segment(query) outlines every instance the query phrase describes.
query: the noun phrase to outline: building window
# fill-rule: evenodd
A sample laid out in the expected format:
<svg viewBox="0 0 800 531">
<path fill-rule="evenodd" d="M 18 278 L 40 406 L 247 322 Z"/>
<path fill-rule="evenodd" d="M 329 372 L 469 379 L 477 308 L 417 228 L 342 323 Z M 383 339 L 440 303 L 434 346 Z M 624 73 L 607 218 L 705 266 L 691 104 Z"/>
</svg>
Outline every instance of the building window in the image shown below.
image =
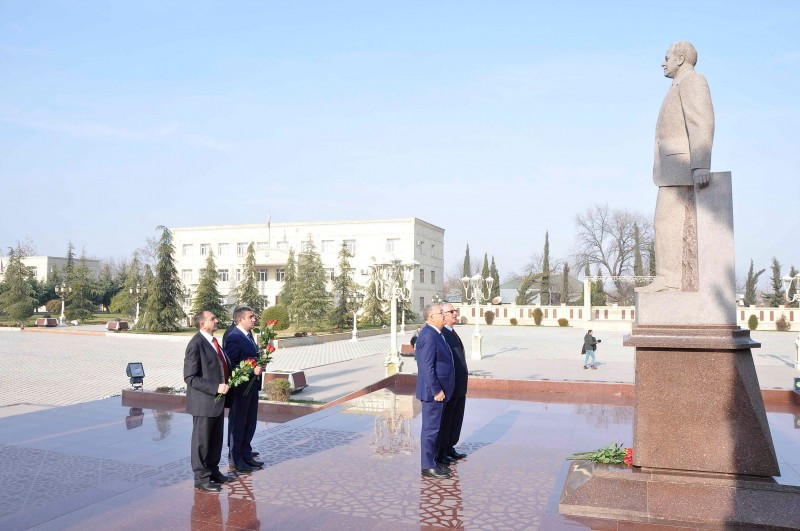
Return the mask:
<svg viewBox="0 0 800 531">
<path fill-rule="evenodd" d="M 248 245 L 246 242 L 240 242 L 238 243 L 237 244 L 237 255 L 242 256 L 246 254 Z"/>
<path fill-rule="evenodd" d="M 425 279 L 425 271 L 424 269 L 420 269 L 419 272 L 419 281 L 420 283 L 424 283 Z"/>
<path fill-rule="evenodd" d="M 278 269 L 277 272 L 277 280 L 282 282 L 285 278 L 285 269 Z"/>
<path fill-rule="evenodd" d="M 218 272 L 218 280 L 223 282 L 227 282 L 229 279 L 229 270 L 227 269 L 219 269 Z"/>
<path fill-rule="evenodd" d="M 436 250 L 435 244 L 431 244 L 430 249 L 430 256 L 433 258 L 437 258 L 437 256 L 435 254 L 435 248 Z"/>
<path fill-rule="evenodd" d="M 435 284 L 436 283 L 435 276 L 435 271 L 433 270 L 431 270 L 430 275 L 430 280 L 431 284 Z"/>
<path fill-rule="evenodd" d="M 236 282 L 240 282 L 241 280 L 241 271 L 240 269 L 236 269 L 235 272 L 235 278 Z"/>
<path fill-rule="evenodd" d="M 258 270 L 259 276 L 259 280 L 260 282 L 264 282 L 268 280 L 268 274 L 267 269 L 260 269 Z"/>
<path fill-rule="evenodd" d="M 193 254 L 193 245 L 191 244 L 184 244 L 182 247 L 182 255 L 185 256 L 192 256 Z"/>
<path fill-rule="evenodd" d="M 184 283 L 190 283 L 193 281 L 192 276 L 192 270 L 190 269 L 185 269 L 183 270 L 182 271 L 181 278 Z"/>
<path fill-rule="evenodd" d="M 301 243 L 301 253 L 309 252 L 313 246 L 313 242 L 311 241 L 304 241 L 302 242 Z"/>
<path fill-rule="evenodd" d="M 399 239 L 395 238 L 391 239 L 387 239 L 386 242 L 386 252 L 391 253 L 397 252 L 396 251 L 398 246 Z"/>
<path fill-rule="evenodd" d="M 277 242 L 277 249 L 280 250 L 287 250 L 289 249 L 289 245 L 288 241 L 279 241 L 281 242 Z"/>
<path fill-rule="evenodd" d="M 210 244 L 200 244 L 200 254 L 201 256 L 205 256 L 209 254 L 210 248 Z"/>
<path fill-rule="evenodd" d="M 267 250 L 269 246 L 269 242 L 262 241 L 256 243 L 256 250 Z"/>
<path fill-rule="evenodd" d="M 423 311 L 425 306 L 424 297 L 422 296 L 420 297 L 419 298 L 419 311 Z"/>
<path fill-rule="evenodd" d="M 34 266 L 35 267 L 28 267 L 29 270 L 32 277 L 34 278 L 38 278 L 38 268 Z"/>
<path fill-rule="evenodd" d="M 334 240 L 322 240 L 321 245 L 321 251 L 322 253 L 326 253 L 333 252 L 334 250 Z"/>
<path fill-rule="evenodd" d="M 326 271 L 327 275 L 330 279 L 332 282 L 335 278 L 335 273 L 333 268 L 326 268 Z"/>
<path fill-rule="evenodd" d="M 344 240 L 344 244 L 346 245 L 348 252 L 351 256 L 354 256 L 356 252 L 356 240 L 352 239 L 347 239 L 349 240 Z"/>
<path fill-rule="evenodd" d="M 227 255 L 229 250 L 229 244 L 227 243 L 221 243 L 219 244 L 218 245 L 218 255 L 223 256 L 223 255 Z"/>
</svg>

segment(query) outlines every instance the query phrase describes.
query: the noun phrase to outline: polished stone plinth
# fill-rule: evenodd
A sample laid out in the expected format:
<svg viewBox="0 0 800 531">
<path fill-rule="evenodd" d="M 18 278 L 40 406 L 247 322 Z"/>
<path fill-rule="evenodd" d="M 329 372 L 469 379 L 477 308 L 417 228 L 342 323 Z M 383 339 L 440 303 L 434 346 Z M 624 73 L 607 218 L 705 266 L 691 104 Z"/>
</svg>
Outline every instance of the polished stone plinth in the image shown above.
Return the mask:
<svg viewBox="0 0 800 531">
<path fill-rule="evenodd" d="M 194 491 L 189 456 L 191 417 L 174 409 L 122 406 L 117 398 L 0 418 L 0 477 L 5 488 L 0 489 L 0 529 L 214 529 L 322 529 L 409 530 L 445 528 L 488 529 L 641 529 L 643 524 L 622 518 L 602 519 L 558 514 L 558 504 L 570 463 L 564 458 L 573 452 L 589 450 L 617 441 L 629 447 L 632 440 L 633 400 L 624 388 L 610 384 L 556 386 L 551 382 L 476 379 L 470 390 L 460 448 L 470 456 L 455 466 L 452 479 L 441 481 L 422 479 L 419 473 L 419 436 L 421 421 L 411 376 L 380 389 L 282 424 L 262 416 L 253 442 L 267 466 L 263 470 L 240 476 L 216 495 Z M 785 400 L 767 406 L 782 474 L 778 481 L 784 485 L 800 485 L 800 431 L 793 428 L 800 409 Z"/>
<path fill-rule="evenodd" d="M 780 473 L 750 348 L 761 346 L 749 338 L 749 332 L 736 326 L 670 326 L 636 325 L 624 344 L 636 347 L 635 372 L 634 465 L 641 467 L 770 477 Z"/>
</svg>

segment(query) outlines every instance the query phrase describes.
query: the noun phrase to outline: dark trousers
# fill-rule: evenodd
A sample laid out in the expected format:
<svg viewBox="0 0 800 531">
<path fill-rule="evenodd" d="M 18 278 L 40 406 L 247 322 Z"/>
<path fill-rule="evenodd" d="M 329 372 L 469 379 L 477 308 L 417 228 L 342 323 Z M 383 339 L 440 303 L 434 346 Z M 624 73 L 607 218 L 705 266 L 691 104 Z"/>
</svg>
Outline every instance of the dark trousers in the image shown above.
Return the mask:
<svg viewBox="0 0 800 531">
<path fill-rule="evenodd" d="M 450 399 L 453 404 L 452 421 L 449 433 L 450 435 L 449 442 L 445 451 L 453 448 L 459 442 L 462 427 L 465 409 L 466 396 L 462 395 L 463 396 L 455 396 Z"/>
<path fill-rule="evenodd" d="M 436 449 L 436 460 L 441 462 L 450 447 L 451 433 L 454 419 L 455 407 L 456 403 L 454 398 L 451 398 L 450 400 L 444 403 L 440 424 L 439 435 L 437 438 Z"/>
<path fill-rule="evenodd" d="M 191 463 L 196 483 L 206 482 L 212 473 L 219 471 L 219 465 L 223 443 L 224 423 L 224 415 L 213 417 L 193 416 L 193 427 L 191 439 Z"/>
<path fill-rule="evenodd" d="M 442 416 L 446 402 L 428 401 L 422 401 L 422 426 L 420 438 L 421 456 L 421 469 L 431 469 L 436 467 L 435 461 L 437 454 L 437 444 L 440 432 Z"/>
<path fill-rule="evenodd" d="M 244 389 L 237 391 L 234 397 L 229 418 L 229 446 L 231 458 L 236 465 L 244 465 L 244 459 L 252 459 L 252 450 L 251 443 L 257 424 L 258 400 L 258 389 L 254 383 L 248 394 L 244 394 Z"/>
</svg>

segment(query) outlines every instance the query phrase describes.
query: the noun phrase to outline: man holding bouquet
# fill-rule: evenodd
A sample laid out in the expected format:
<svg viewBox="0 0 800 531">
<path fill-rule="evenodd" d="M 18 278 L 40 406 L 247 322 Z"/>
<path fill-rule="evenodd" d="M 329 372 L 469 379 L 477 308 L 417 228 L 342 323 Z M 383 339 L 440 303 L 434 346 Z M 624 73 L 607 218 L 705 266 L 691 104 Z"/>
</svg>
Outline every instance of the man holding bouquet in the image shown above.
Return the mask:
<svg viewBox="0 0 800 531">
<path fill-rule="evenodd" d="M 233 398 L 229 420 L 229 443 L 233 469 L 239 472 L 251 472 L 256 469 L 263 467 L 264 463 L 255 459 L 251 445 L 257 423 L 258 397 L 261 386 L 261 367 L 256 365 L 250 378 L 254 381 L 232 388 Z M 257 322 L 252 308 L 245 306 L 239 306 L 234 312 L 234 320 L 236 327 L 228 335 L 225 342 L 225 350 L 233 365 L 237 366 L 241 361 L 259 358 L 259 351 L 256 341 L 251 332 Z"/>
</svg>

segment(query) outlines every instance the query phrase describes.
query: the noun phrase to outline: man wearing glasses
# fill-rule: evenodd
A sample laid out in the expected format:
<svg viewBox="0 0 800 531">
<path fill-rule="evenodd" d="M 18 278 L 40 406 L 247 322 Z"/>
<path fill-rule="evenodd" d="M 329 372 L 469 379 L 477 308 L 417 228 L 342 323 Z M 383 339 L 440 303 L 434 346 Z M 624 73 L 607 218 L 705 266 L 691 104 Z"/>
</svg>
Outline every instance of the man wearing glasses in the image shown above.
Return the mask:
<svg viewBox="0 0 800 531">
<path fill-rule="evenodd" d="M 422 403 L 421 456 L 421 476 L 442 479 L 450 477 L 449 468 L 436 462 L 437 453 L 444 440 L 449 441 L 449 434 L 445 434 L 440 431 L 443 412 L 447 401 L 451 400 L 455 384 L 455 373 L 453 356 L 441 332 L 444 325 L 444 314 L 440 304 L 427 304 L 422 311 L 426 324 L 420 332 L 416 345 L 416 355 L 418 370 L 416 396 Z"/>
<path fill-rule="evenodd" d="M 457 452 L 455 446 L 459 440 L 464 416 L 467 388 L 468 372 L 463 344 L 458 335 L 453 328 L 458 319 L 458 311 L 449 302 L 443 305 L 444 319 L 444 326 L 442 334 L 453 354 L 455 373 L 455 385 L 452 397 L 447 403 L 444 410 L 441 430 L 443 434 L 442 443 L 437 461 L 447 464 L 466 457 L 466 454 Z"/>
</svg>

